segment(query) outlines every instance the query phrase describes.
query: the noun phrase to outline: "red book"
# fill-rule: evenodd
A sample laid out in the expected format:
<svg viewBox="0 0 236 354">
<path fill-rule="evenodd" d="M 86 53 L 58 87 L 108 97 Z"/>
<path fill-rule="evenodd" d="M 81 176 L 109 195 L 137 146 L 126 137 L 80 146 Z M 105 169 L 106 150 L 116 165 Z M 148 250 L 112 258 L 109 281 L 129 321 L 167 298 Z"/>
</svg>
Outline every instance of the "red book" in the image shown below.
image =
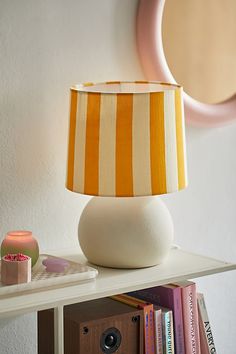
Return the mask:
<svg viewBox="0 0 236 354">
<path fill-rule="evenodd" d="M 153 304 L 151 304 L 133 297 L 123 294 L 119 294 L 121 295 L 115 295 L 111 297 L 113 299 L 127 304 L 134 307 L 141 309 L 143 309 L 144 321 L 144 353 L 147 354 L 155 354 L 155 349 L 154 328 L 154 315 Z"/>
<path fill-rule="evenodd" d="M 185 345 L 185 354 L 201 354 L 200 347 L 199 330 L 198 311 L 197 304 L 196 283 L 189 281 L 181 281 L 174 284 L 177 285 L 181 288 L 182 303 L 183 315 L 184 339 Z"/>
</svg>

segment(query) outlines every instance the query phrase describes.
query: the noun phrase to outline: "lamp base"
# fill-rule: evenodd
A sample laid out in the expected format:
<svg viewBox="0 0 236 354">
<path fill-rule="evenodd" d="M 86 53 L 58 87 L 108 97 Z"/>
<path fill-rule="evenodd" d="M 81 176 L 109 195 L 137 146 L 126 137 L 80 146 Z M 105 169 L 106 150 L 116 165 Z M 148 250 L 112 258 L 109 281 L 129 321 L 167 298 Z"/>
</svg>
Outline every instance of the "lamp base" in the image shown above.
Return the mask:
<svg viewBox="0 0 236 354">
<path fill-rule="evenodd" d="M 82 250 L 89 261 L 97 265 L 116 268 L 140 268 L 152 266 L 162 263 L 168 255 L 173 239 L 173 225 L 171 216 L 167 208 L 159 197 L 152 196 L 150 197 L 118 198 L 106 197 L 93 197 L 88 203 L 82 213 L 79 224 L 79 242 Z"/>
</svg>

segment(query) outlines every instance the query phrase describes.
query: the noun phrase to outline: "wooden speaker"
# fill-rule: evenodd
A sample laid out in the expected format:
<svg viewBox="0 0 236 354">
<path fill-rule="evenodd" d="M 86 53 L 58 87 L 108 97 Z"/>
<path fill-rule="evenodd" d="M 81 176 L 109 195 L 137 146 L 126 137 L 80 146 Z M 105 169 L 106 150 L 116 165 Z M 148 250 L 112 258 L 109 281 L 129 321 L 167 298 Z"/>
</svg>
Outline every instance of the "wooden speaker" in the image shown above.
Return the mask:
<svg viewBox="0 0 236 354">
<path fill-rule="evenodd" d="M 142 310 L 137 310 L 132 307 L 109 298 L 100 299 L 72 305 L 64 306 L 64 348 L 65 354 L 110 354 L 114 353 L 121 354 L 143 354 L 143 315 Z M 38 312 L 38 354 L 54 354 L 54 340 L 53 309 Z"/>
</svg>

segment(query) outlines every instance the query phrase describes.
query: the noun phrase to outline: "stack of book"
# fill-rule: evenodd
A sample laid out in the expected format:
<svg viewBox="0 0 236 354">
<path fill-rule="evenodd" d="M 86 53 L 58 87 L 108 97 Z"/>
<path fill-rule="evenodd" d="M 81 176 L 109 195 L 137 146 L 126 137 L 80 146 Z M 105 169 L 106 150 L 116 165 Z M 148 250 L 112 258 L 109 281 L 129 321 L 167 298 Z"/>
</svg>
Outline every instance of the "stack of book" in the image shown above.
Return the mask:
<svg viewBox="0 0 236 354">
<path fill-rule="evenodd" d="M 143 310 L 144 322 L 144 354 L 211 354 L 216 352 L 214 341 L 203 295 L 196 292 L 196 283 L 189 281 L 184 281 L 176 283 L 151 288 L 113 296 L 113 299 Z"/>
</svg>

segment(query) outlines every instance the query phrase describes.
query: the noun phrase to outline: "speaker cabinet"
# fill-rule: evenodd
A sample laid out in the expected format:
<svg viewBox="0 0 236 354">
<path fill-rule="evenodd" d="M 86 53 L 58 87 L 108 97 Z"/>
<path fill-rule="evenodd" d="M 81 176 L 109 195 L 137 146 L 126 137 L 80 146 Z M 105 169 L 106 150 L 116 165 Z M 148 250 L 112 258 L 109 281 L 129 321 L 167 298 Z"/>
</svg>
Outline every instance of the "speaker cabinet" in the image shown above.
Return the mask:
<svg viewBox="0 0 236 354">
<path fill-rule="evenodd" d="M 143 354 L 143 312 L 120 302 L 107 298 L 100 299 L 72 305 L 64 306 L 64 348 L 65 354 L 110 354 L 114 353 L 121 354 Z M 38 354 L 54 354 L 54 338 L 53 309 L 38 312 Z"/>
</svg>

